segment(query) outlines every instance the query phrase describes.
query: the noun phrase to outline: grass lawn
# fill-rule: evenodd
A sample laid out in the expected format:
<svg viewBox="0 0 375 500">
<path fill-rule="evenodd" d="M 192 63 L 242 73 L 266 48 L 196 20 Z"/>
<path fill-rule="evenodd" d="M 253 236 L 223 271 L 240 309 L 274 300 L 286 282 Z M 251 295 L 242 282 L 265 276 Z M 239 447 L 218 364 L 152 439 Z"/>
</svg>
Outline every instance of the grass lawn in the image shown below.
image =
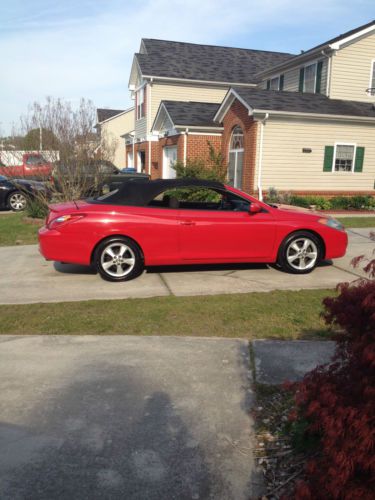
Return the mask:
<svg viewBox="0 0 375 500">
<path fill-rule="evenodd" d="M 341 217 L 343 218 L 337 217 L 336 219 L 340 221 L 344 226 L 346 228 L 375 228 L 375 216 L 373 217 L 363 217 L 358 216 L 354 217 Z"/>
<path fill-rule="evenodd" d="M 0 214 L 0 246 L 7 246 L 18 245 L 33 244 L 37 244 L 37 237 L 38 225 L 31 223 L 25 223 L 25 213 L 11 213 L 7 215 Z M 41 220 L 40 227 L 43 223 Z"/>
<path fill-rule="evenodd" d="M 256 293 L 210 296 L 184 297 L 166 297 L 142 299 L 112 300 L 41 304 L 13 305 L 0 305 L 0 334 L 106 334 L 153 335 L 202 336 L 288 339 L 320 337 L 327 338 L 330 334 L 320 315 L 322 308 L 321 299 L 336 292 L 330 290 L 305 290 L 301 291 L 276 291 L 268 293 Z"/>
</svg>

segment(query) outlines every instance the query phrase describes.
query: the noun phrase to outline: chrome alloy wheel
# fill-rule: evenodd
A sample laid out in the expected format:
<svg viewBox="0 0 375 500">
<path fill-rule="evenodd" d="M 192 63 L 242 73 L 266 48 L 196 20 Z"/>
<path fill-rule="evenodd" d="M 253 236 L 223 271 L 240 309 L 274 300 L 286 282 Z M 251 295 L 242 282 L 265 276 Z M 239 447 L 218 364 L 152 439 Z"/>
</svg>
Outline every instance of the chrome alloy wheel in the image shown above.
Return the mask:
<svg viewBox="0 0 375 500">
<path fill-rule="evenodd" d="M 27 204 L 27 200 L 25 196 L 21 193 L 16 192 L 9 196 L 9 205 L 11 209 L 15 211 L 19 211 L 24 210 Z"/>
<path fill-rule="evenodd" d="M 317 246 L 314 241 L 306 237 L 302 237 L 292 241 L 287 249 L 286 256 L 289 265 L 296 270 L 301 271 L 310 269 L 314 267 L 318 258 L 318 250 Z"/>
<path fill-rule="evenodd" d="M 134 268 L 136 260 L 134 252 L 130 247 L 123 243 L 111 243 L 104 248 L 101 255 L 100 262 L 103 269 L 108 275 L 118 278 L 127 276 Z"/>
</svg>

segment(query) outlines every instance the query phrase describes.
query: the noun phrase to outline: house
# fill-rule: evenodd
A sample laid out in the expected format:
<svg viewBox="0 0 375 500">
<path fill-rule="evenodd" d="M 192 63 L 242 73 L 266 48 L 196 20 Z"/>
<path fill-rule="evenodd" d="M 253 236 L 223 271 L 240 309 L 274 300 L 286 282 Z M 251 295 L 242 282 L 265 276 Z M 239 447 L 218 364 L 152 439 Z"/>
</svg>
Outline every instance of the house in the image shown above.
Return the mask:
<svg viewBox="0 0 375 500">
<path fill-rule="evenodd" d="M 260 197 L 270 187 L 302 194 L 374 194 L 375 166 L 375 96 L 368 89 L 375 88 L 375 20 L 299 54 L 294 54 L 147 39 L 142 40 L 139 52 L 134 55 L 129 84 L 129 89 L 135 101 L 133 126 L 123 133 L 126 152 L 126 165 L 148 172 L 152 178 L 173 177 L 175 173 L 171 166 L 176 159 L 186 162 L 190 158 L 208 158 L 208 141 L 223 154 L 228 163 L 228 183 Z"/>
<path fill-rule="evenodd" d="M 120 169 L 125 167 L 126 160 L 125 157 L 125 145 L 123 137 L 124 133 L 132 131 L 134 127 L 134 107 L 124 110 L 105 109 L 101 108 L 97 109 L 97 123 L 96 127 L 100 135 L 101 141 L 101 152 L 105 159 L 112 161 L 116 167 Z"/>
</svg>

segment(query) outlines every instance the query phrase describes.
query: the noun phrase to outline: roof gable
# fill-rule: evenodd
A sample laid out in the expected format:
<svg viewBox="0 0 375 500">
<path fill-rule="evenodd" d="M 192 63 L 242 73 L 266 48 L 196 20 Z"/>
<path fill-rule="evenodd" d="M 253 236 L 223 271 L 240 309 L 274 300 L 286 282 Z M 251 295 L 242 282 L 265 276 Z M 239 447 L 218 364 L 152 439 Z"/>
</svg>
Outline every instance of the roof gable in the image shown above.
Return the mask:
<svg viewBox="0 0 375 500">
<path fill-rule="evenodd" d="M 160 105 L 159 109 L 154 121 L 153 130 L 161 131 L 180 128 L 184 127 L 189 128 L 199 128 L 203 129 L 208 128 L 220 128 L 218 124 L 214 122 L 214 117 L 220 105 L 215 103 L 198 102 L 186 101 L 188 102 L 163 100 Z"/>
<path fill-rule="evenodd" d="M 215 116 L 216 123 L 221 122 L 227 111 L 234 99 L 239 99 L 242 104 L 249 110 L 249 114 L 253 114 L 259 111 L 290 114 L 297 114 L 320 115 L 375 119 L 375 107 L 370 103 L 335 99 L 331 99 L 326 96 L 319 94 L 253 89 L 249 89 L 240 87 L 232 87 L 228 92 L 223 102 Z"/>
<path fill-rule="evenodd" d="M 143 76 L 150 76 L 164 78 L 203 81 L 222 83 L 254 84 L 258 81 L 254 76 L 260 71 L 290 59 L 295 55 L 286 53 L 207 45 L 151 39 L 142 39 L 142 46 L 146 52 L 134 54 Z"/>
<path fill-rule="evenodd" d="M 122 113 L 126 110 L 118 110 L 103 108 L 98 108 L 97 111 L 97 119 L 98 123 L 100 123 L 116 116 Z"/>
</svg>

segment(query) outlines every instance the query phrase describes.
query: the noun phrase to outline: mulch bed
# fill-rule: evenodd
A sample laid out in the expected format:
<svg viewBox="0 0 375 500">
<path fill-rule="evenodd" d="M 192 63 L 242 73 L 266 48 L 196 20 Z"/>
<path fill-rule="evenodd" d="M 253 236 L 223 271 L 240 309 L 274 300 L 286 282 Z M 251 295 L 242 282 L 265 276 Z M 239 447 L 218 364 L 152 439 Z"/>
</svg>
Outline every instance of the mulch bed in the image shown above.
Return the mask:
<svg viewBox="0 0 375 500">
<path fill-rule="evenodd" d="M 303 452 L 298 452 L 293 446 L 291 434 L 288 430 L 288 417 L 293 407 L 293 394 L 278 386 L 271 386 L 257 385 L 257 404 L 252 413 L 255 420 L 256 430 L 256 439 L 255 456 L 258 466 L 263 473 L 266 490 L 266 494 L 260 498 L 264 500 L 277 500 L 283 498 L 292 498 L 296 482 L 304 477 L 304 468 L 310 454 Z"/>
</svg>

